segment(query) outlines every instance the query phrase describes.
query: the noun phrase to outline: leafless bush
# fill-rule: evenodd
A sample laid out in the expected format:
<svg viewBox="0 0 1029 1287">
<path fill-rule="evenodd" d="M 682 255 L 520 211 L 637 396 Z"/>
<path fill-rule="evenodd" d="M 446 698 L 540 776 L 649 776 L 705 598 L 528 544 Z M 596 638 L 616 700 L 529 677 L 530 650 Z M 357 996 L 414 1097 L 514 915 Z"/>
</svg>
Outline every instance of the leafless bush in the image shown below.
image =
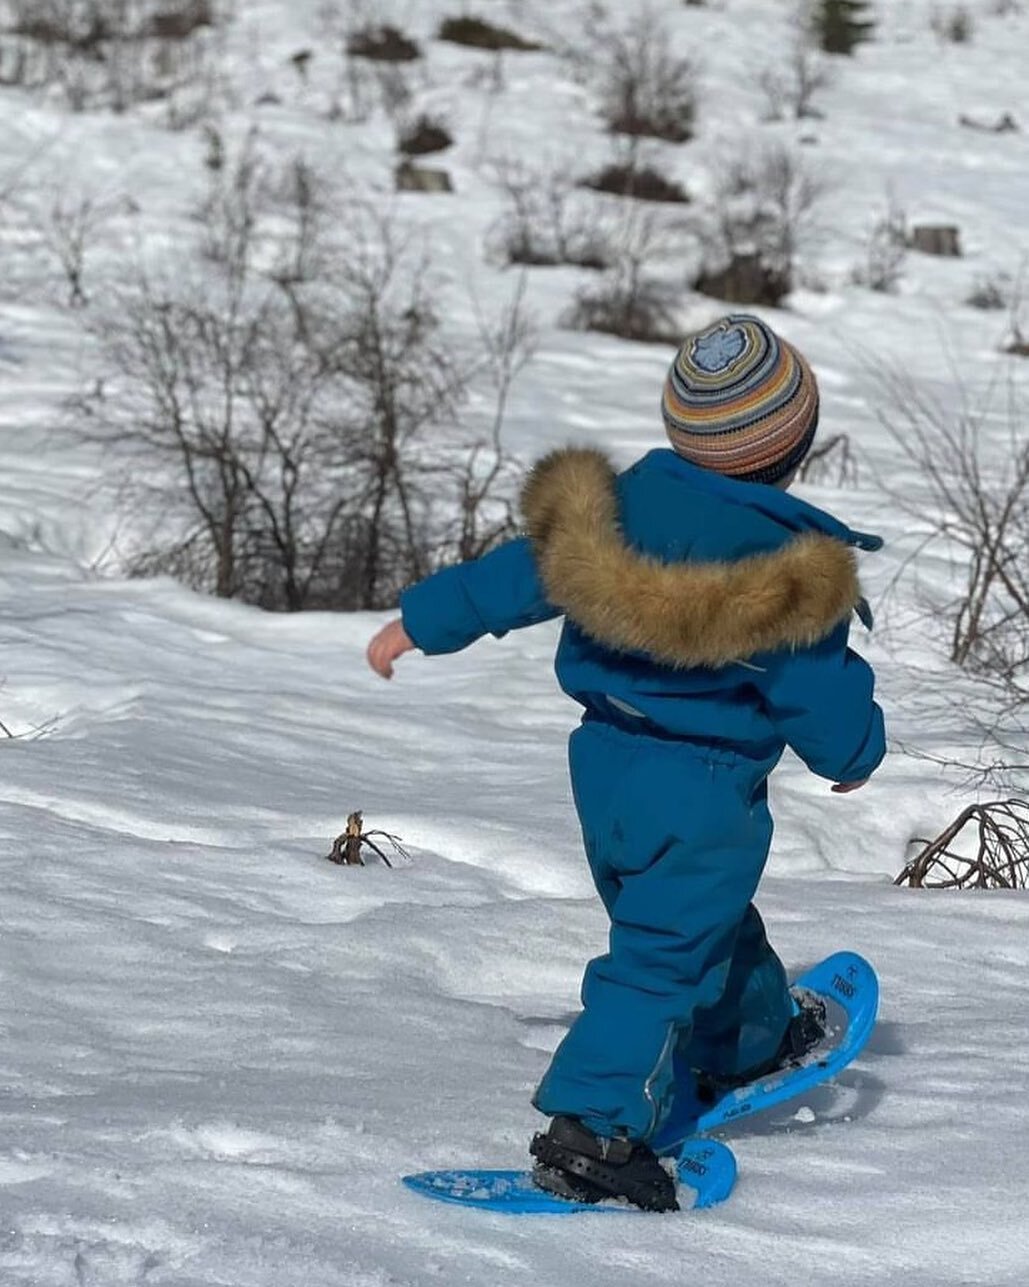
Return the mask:
<svg viewBox="0 0 1029 1287">
<path fill-rule="evenodd" d="M 725 165 L 716 183 L 714 206 L 705 234 L 709 263 L 697 281 L 697 289 L 740 303 L 775 303 L 792 289 L 799 244 L 809 225 L 812 212 L 826 189 L 823 182 L 808 172 L 799 157 L 784 146 L 775 146 L 763 150 L 745 152 Z M 735 288 L 732 294 L 725 293 L 729 287 Z"/>
<path fill-rule="evenodd" d="M 969 806 L 933 840 L 918 838 L 912 842 L 923 846 L 895 879 L 894 884 L 918 888 L 955 889 L 1029 889 L 1029 802 L 1019 799 L 1007 799 Z"/>
<path fill-rule="evenodd" d="M 227 17 L 229 0 L 167 0 L 0 0 L 0 82 L 38 89 L 59 86 L 71 108 L 78 111 L 98 107 L 123 111 L 138 103 L 165 98 L 200 75 L 208 53 L 210 30 Z"/>
<path fill-rule="evenodd" d="M 612 132 L 636 137 L 649 136 L 672 142 L 685 142 L 693 136 L 699 89 L 699 72 L 692 59 L 674 50 L 670 34 L 646 4 L 622 26 L 611 25 L 603 6 L 594 3 L 584 24 L 582 42 L 569 52 L 587 80 L 595 85 L 599 94 L 603 119 Z"/>
<path fill-rule="evenodd" d="M 886 214 L 877 221 L 870 234 L 864 263 L 854 268 L 851 279 L 856 283 L 882 293 L 892 293 L 898 285 L 909 243 L 909 236 L 906 214 L 891 198 Z"/>
<path fill-rule="evenodd" d="M 996 275 L 989 277 L 979 277 L 965 301 L 968 306 L 987 311 L 1003 310 L 1008 307 L 1009 301 L 1008 291 L 1009 283 L 1005 277 Z"/>
<path fill-rule="evenodd" d="M 962 397 L 955 408 L 945 407 L 919 392 L 912 382 L 899 374 L 885 377 L 891 398 L 891 408 L 880 415 L 884 424 L 929 491 L 926 499 L 891 490 L 898 504 L 917 521 L 928 542 L 937 542 L 956 553 L 963 582 L 956 596 L 933 606 L 950 627 L 950 659 L 964 668 L 1000 681 L 1014 698 L 1029 700 L 1029 451 L 1017 392 L 1009 390 L 1007 410 L 1000 415 L 967 410 Z M 992 453 L 986 447 L 991 429 L 995 437 Z M 1003 442 L 995 438 L 1006 422 Z"/>
<path fill-rule="evenodd" d="M 141 271 L 121 292 L 97 326 L 106 351 L 104 393 L 79 402 L 82 430 L 130 458 L 149 507 L 170 506 L 152 541 L 133 562 L 136 573 L 171 572 L 194 586 L 275 609 L 384 607 L 393 604 L 403 586 L 431 571 L 456 550 L 485 548 L 511 527 L 501 488 L 508 481 L 499 432 L 509 379 L 491 433 L 474 435 L 458 421 L 458 410 L 472 385 L 505 351 L 513 371 L 523 330 L 512 321 L 508 348 L 493 346 L 485 366 L 458 362 L 442 337 L 424 256 L 399 236 L 395 224 L 352 202 L 347 205 L 344 236 L 332 237 L 341 205 L 306 164 L 296 163 L 284 174 L 270 172 L 251 148 L 218 176 L 201 213 L 206 269 L 191 274 L 184 264 L 173 282 L 158 282 Z"/>
<path fill-rule="evenodd" d="M 319 42 L 325 47 L 339 51 L 338 80 L 328 108 L 329 119 L 358 123 L 367 120 L 378 107 L 383 107 L 398 129 L 409 112 L 412 94 L 409 79 L 409 69 L 421 56 L 421 47 L 397 27 L 381 22 L 364 0 L 327 0 L 317 12 Z"/>
<path fill-rule="evenodd" d="M 49 207 L 42 214 L 40 229 L 44 242 L 60 266 L 68 286 L 68 303 L 70 307 L 82 307 L 88 304 L 84 281 L 87 257 L 104 225 L 110 218 L 113 212 L 109 203 L 100 201 L 89 195 L 81 195 L 74 199 L 62 194 L 55 197 Z"/>
<path fill-rule="evenodd" d="M 458 457 L 455 472 L 459 500 L 457 520 L 450 536 L 445 534 L 438 550 L 442 562 L 473 560 L 513 533 L 519 523 L 511 498 L 516 494 L 519 477 L 516 464 L 504 448 L 502 434 L 509 398 L 518 375 L 532 357 L 535 344 L 535 328 L 524 307 L 526 276 L 523 270 L 511 300 L 500 316 L 492 319 L 478 312 L 479 335 L 482 345 L 483 367 L 494 395 L 491 416 L 485 431 L 476 436 L 464 458 Z"/>
<path fill-rule="evenodd" d="M 910 628 L 924 627 L 927 640 L 947 639 L 949 659 L 968 672 L 975 684 L 940 683 L 916 695 L 919 717 L 931 727 L 958 714 L 964 731 L 976 735 L 977 747 L 937 756 L 916 745 L 903 748 L 911 755 L 966 774 L 966 782 L 1008 791 L 1029 773 L 1029 445 L 1024 432 L 1025 402 L 1007 362 L 1002 369 L 1008 381 L 1002 391 L 999 381 L 973 399 L 956 372 L 945 402 L 922 392 L 899 370 L 884 375 L 879 362 L 875 367 L 887 404 L 879 415 L 915 472 L 902 486 L 885 477 L 879 483 L 899 512 L 908 516 L 907 537 L 912 547 L 893 581 L 894 588 L 911 565 L 923 566 L 927 555 L 948 561 L 951 573 L 943 585 L 918 578 L 918 612 Z"/>
<path fill-rule="evenodd" d="M 798 471 L 800 480 L 816 483 L 830 483 L 839 487 L 856 485 L 858 480 L 858 469 L 849 434 L 839 433 L 822 440 L 817 440 L 804 459 Z"/>
<path fill-rule="evenodd" d="M 563 322 L 573 329 L 599 331 L 635 341 L 677 344 L 681 338 L 675 310 L 680 295 L 657 264 L 666 257 L 677 236 L 677 229 L 661 223 L 651 214 L 635 214 L 626 219 L 620 240 L 615 245 L 615 261 L 598 284 L 581 290 Z"/>
<path fill-rule="evenodd" d="M 577 200 L 576 185 L 568 170 L 536 170 L 516 161 L 505 160 L 496 164 L 496 177 L 507 198 L 507 208 L 490 230 L 487 240 L 490 253 L 504 263 L 531 266 L 551 266 L 566 264 L 601 270 L 610 264 L 613 253 L 595 211 L 584 210 Z"/>
<path fill-rule="evenodd" d="M 829 69 L 820 55 L 811 45 L 809 37 L 798 28 L 785 62 L 765 70 L 759 77 L 759 83 L 768 104 L 767 119 L 774 122 L 789 118 L 797 120 L 821 118 L 822 114 L 812 103 L 817 92 L 827 86 L 830 80 Z"/>
</svg>

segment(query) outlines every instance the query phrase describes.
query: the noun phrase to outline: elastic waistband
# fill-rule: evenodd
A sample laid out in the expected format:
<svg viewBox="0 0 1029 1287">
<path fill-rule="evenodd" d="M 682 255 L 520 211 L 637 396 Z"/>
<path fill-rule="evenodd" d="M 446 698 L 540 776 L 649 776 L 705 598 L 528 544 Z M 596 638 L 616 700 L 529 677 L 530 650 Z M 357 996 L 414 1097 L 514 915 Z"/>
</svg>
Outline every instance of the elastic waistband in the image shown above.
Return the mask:
<svg viewBox="0 0 1029 1287">
<path fill-rule="evenodd" d="M 669 733 L 642 716 L 638 717 L 620 713 L 613 709 L 611 715 L 601 715 L 594 710 L 588 709 L 582 719 L 580 727 L 616 740 L 624 746 L 641 740 L 669 747 L 708 763 L 715 763 L 731 767 L 742 762 L 752 763 L 750 758 L 733 749 L 703 741 L 694 740 Z"/>
</svg>

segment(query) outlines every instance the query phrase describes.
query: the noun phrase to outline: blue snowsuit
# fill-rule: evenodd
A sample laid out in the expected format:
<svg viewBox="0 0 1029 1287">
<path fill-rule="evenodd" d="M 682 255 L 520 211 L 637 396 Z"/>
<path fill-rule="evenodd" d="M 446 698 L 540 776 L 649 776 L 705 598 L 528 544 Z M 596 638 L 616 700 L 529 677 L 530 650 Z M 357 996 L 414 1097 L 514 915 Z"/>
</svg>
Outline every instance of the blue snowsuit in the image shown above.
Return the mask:
<svg viewBox="0 0 1029 1287">
<path fill-rule="evenodd" d="M 689 1093 L 691 1068 L 723 1076 L 739 1073 L 776 1055 L 792 1011 L 785 973 L 752 903 L 772 839 L 765 780 L 788 744 L 816 774 L 839 783 L 869 777 L 885 752 L 882 713 L 873 700 L 873 672 L 847 645 L 850 610 L 867 611 L 857 598 L 821 617 L 825 568 L 801 561 L 801 574 L 786 564 L 813 540 L 818 550 L 877 549 L 882 542 L 771 486 L 738 482 L 691 465 L 669 450 L 654 450 L 610 483 L 618 531 L 605 531 L 599 569 L 585 566 L 605 499 L 573 451 L 550 457 L 535 538 L 514 539 L 476 561 L 445 569 L 404 592 L 403 626 L 425 654 L 455 652 L 488 632 L 497 635 L 566 613 L 555 666 L 560 686 L 585 708 L 569 744 L 573 793 L 594 880 L 611 920 L 609 950 L 588 964 L 582 986 L 583 1010 L 564 1038 L 533 1100 L 541 1112 L 578 1117 L 600 1135 L 649 1139 L 666 1118 L 674 1096 Z M 690 664 L 689 629 L 671 628 L 654 590 L 635 587 L 670 567 L 688 579 L 696 568 L 744 574 L 731 593 L 683 582 L 680 598 L 702 628 L 717 618 L 719 664 Z M 772 632 L 753 639 L 777 638 L 776 611 L 763 604 L 784 578 L 792 578 L 784 603 L 799 599 L 810 617 L 804 640 L 764 649 L 750 647 L 747 632 L 770 619 Z M 688 641 L 681 660 L 674 630 Z"/>
</svg>

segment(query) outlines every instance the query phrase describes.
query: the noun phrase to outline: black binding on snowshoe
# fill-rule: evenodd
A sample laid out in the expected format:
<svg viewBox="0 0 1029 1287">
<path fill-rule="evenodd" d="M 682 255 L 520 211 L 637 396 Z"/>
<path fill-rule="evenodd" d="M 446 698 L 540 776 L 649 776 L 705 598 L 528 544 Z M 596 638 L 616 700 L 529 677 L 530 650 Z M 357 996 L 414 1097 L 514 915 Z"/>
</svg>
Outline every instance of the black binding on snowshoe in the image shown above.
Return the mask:
<svg viewBox="0 0 1029 1287">
<path fill-rule="evenodd" d="M 539 1187 L 559 1196 L 582 1202 L 595 1203 L 608 1198 L 623 1198 L 642 1209 L 654 1211 L 679 1210 L 674 1181 L 650 1148 L 642 1142 L 620 1138 L 606 1139 L 596 1135 L 575 1118 L 556 1116 L 546 1134 L 537 1134 L 530 1144 L 530 1154 L 538 1160 L 533 1172 L 533 1180 Z"/>
<path fill-rule="evenodd" d="M 713 1103 L 723 1095 L 773 1073 L 799 1066 L 807 1054 L 824 1039 L 827 1028 L 827 1014 L 824 1002 L 815 994 L 799 990 L 794 993 L 799 1011 L 791 1017 L 777 1052 L 772 1058 L 735 1076 L 720 1076 L 697 1070 L 697 1097 L 703 1103 Z"/>
</svg>

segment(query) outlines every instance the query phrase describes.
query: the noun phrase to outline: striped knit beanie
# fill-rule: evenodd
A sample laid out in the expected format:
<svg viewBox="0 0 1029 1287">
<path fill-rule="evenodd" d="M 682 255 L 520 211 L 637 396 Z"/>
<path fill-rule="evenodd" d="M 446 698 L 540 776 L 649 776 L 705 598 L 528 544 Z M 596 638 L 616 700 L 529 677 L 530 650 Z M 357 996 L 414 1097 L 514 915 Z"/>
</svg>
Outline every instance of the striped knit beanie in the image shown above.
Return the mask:
<svg viewBox="0 0 1029 1287">
<path fill-rule="evenodd" d="M 818 420 L 819 400 L 815 376 L 801 354 L 754 315 L 733 314 L 684 340 L 670 369 L 662 396 L 662 411 L 668 436 L 675 451 L 695 465 L 742 480 L 775 484 L 798 466 L 812 444 Z"/>
</svg>

